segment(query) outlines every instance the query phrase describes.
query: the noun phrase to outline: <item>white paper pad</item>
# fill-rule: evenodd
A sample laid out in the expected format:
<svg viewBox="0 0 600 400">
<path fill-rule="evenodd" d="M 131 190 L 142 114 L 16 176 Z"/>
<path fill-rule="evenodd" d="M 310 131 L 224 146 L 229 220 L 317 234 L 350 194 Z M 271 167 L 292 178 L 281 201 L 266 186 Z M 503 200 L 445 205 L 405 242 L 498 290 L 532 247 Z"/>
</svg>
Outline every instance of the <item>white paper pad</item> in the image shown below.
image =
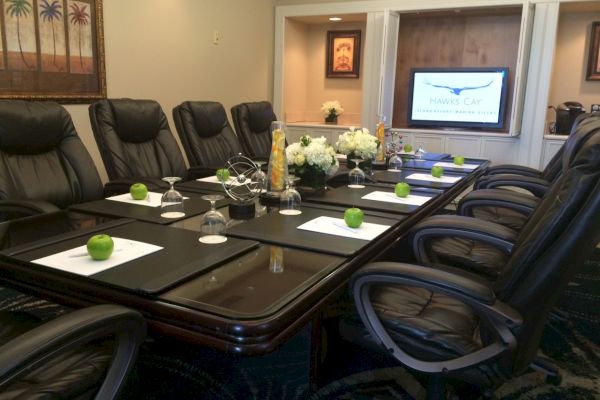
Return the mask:
<svg viewBox="0 0 600 400">
<path fill-rule="evenodd" d="M 215 175 L 207 177 L 197 179 L 197 181 L 212 183 L 219 184 L 221 185 L 221 182 Z M 227 187 L 228 186 L 239 186 L 243 183 L 239 183 L 235 178 L 230 177 L 226 182 Z M 245 183 L 250 183 L 250 180 Z"/>
<path fill-rule="evenodd" d="M 121 238 L 113 237 L 114 249 L 113 254 L 106 260 L 100 261 L 94 260 L 88 255 L 86 245 L 81 246 L 32 261 L 34 263 L 77 274 L 85 276 L 88 276 L 150 254 L 163 249 L 162 247 L 142 242 Z"/>
<path fill-rule="evenodd" d="M 324 216 L 321 216 L 305 223 L 297 227 L 298 229 L 333 235 L 365 240 L 371 240 L 378 236 L 389 228 L 391 226 L 363 222 L 359 228 L 352 228 L 348 227 L 343 219 Z"/>
<path fill-rule="evenodd" d="M 147 198 L 143 200 L 135 200 L 132 198 L 130 193 L 127 193 L 106 198 L 106 200 L 110 200 L 115 201 L 127 203 L 139 205 L 150 207 L 160 207 L 163 194 L 155 192 L 148 192 Z M 183 197 L 184 201 L 190 198 L 188 197 Z"/>
<path fill-rule="evenodd" d="M 336 154 L 336 158 L 339 159 L 343 159 L 343 160 L 347 159 L 347 155 L 343 154 Z"/>
<path fill-rule="evenodd" d="M 148 192 L 148 198 L 141 200 L 135 200 L 132 198 L 130 193 L 127 193 L 106 198 L 106 200 L 118 201 L 121 202 L 152 207 L 160 207 L 161 203 L 162 194 L 154 192 Z"/>
<path fill-rule="evenodd" d="M 395 193 L 389 192 L 378 191 L 374 191 L 362 197 L 362 199 L 368 200 L 402 204 L 413 205 L 419 206 L 422 205 L 431 199 L 431 197 L 415 195 L 409 194 L 406 198 L 398 197 Z"/>
<path fill-rule="evenodd" d="M 457 165 L 452 162 L 438 162 L 433 165 L 449 168 L 454 168 L 471 169 L 475 169 L 479 166 L 476 164 L 469 164 Z"/>
<path fill-rule="evenodd" d="M 406 179 L 420 180 L 425 181 L 435 182 L 448 183 L 454 183 L 461 179 L 461 177 L 449 176 L 443 176 L 439 178 L 433 177 L 432 175 L 428 174 L 419 173 L 415 173 L 406 177 Z"/>
</svg>

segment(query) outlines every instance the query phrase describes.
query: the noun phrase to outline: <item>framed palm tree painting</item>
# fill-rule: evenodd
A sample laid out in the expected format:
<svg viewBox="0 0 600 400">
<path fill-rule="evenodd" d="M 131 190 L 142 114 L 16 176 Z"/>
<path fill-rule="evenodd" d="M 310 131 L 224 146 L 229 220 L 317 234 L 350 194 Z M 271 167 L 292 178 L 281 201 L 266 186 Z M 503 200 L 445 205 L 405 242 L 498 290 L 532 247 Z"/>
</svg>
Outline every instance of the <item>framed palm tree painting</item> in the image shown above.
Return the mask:
<svg viewBox="0 0 600 400">
<path fill-rule="evenodd" d="M 3 0 L 0 21 L 0 98 L 45 99 L 66 102 L 84 102 L 106 97 L 106 90 L 102 20 L 102 0 Z"/>
</svg>

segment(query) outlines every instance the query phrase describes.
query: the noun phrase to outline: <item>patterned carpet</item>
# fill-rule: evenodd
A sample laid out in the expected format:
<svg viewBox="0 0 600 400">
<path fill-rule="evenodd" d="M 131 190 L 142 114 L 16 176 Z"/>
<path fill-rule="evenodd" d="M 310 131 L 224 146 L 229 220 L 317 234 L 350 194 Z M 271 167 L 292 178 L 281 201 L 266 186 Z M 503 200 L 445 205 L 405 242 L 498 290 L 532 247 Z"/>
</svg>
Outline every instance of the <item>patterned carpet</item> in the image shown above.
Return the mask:
<svg viewBox="0 0 600 400">
<path fill-rule="evenodd" d="M 339 360 L 344 369 L 327 371 L 331 379 L 315 391 L 308 391 L 308 353 L 304 345 L 310 333 L 308 328 L 299 333 L 279 350 L 263 357 L 251 358 L 228 356 L 206 349 L 195 349 L 163 339 L 151 338 L 145 343 L 130 379 L 122 394 L 121 399 L 305 399 L 317 400 L 332 399 L 356 400 L 377 399 L 423 399 L 425 392 L 421 382 L 412 374 L 391 362 L 352 346 L 345 348 L 343 360 Z M 580 269 L 560 301 L 552 318 L 546 328 L 541 344 L 541 352 L 559 367 L 562 377 L 560 385 L 548 384 L 540 372 L 531 371 L 504 384 L 496 393 L 497 399 L 508 400 L 600 399 L 600 303 L 600 251 Z M 67 311 L 63 307 L 32 298 L 9 289 L 0 288 L 0 309 L 26 310 L 42 318 L 52 318 Z M 455 398 L 473 398 L 464 387 L 458 387 Z"/>
</svg>

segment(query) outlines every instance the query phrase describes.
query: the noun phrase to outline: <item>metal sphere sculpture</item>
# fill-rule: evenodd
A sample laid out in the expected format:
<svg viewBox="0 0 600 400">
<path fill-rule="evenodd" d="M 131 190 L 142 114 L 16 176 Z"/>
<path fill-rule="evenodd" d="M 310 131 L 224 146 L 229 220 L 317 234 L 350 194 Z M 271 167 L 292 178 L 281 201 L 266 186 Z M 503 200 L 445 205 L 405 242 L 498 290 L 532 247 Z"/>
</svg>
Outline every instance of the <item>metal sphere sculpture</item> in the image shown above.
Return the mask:
<svg viewBox="0 0 600 400">
<path fill-rule="evenodd" d="M 263 189 L 263 182 L 253 179 L 254 175 L 260 171 L 260 167 L 247 157 L 240 155 L 236 155 L 227 160 L 225 167 L 229 173 L 229 179 L 221 181 L 223 188 L 229 197 L 240 202 L 247 203 L 259 196 Z"/>
</svg>

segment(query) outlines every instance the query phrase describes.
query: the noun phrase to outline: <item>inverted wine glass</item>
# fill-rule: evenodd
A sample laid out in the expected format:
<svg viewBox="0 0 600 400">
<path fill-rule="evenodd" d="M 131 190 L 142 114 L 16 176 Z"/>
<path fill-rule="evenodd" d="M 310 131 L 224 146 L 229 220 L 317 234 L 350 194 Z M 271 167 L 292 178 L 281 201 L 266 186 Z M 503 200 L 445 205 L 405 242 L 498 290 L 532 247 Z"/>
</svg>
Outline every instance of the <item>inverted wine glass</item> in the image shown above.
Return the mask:
<svg viewBox="0 0 600 400">
<path fill-rule="evenodd" d="M 403 163 L 400 153 L 396 151 L 390 158 L 388 165 L 389 170 L 394 171 L 400 171 L 402 167 Z"/>
<path fill-rule="evenodd" d="M 227 225 L 227 221 L 224 215 L 220 212 L 216 210 L 216 201 L 224 199 L 224 196 L 219 194 L 203 195 L 201 198 L 210 202 L 212 208 L 202 216 L 200 223 L 200 228 L 201 236 L 198 240 L 203 243 L 210 244 L 222 243 L 226 241 L 227 237 L 223 235 Z"/>
<path fill-rule="evenodd" d="M 352 159 L 355 165 L 355 166 L 349 173 L 349 181 L 348 188 L 364 188 L 365 178 L 365 172 L 360 169 L 359 164 L 364 160 L 360 159 Z"/>
<path fill-rule="evenodd" d="M 415 152 L 415 156 L 417 161 L 421 161 L 423 160 L 423 156 L 426 152 L 424 148 L 423 143 L 418 143 L 417 145 L 417 149 Z"/>
<path fill-rule="evenodd" d="M 287 180 L 286 190 L 283 191 L 280 197 L 280 206 L 279 213 L 286 215 L 297 215 L 301 214 L 301 196 L 299 192 L 295 189 L 295 182 L 300 179 L 293 175 L 288 175 Z"/>
<path fill-rule="evenodd" d="M 185 216 L 184 208 L 183 197 L 179 192 L 174 189 L 174 183 L 182 179 L 179 177 L 163 177 L 162 180 L 169 183 L 170 187 L 168 191 L 163 194 L 161 200 L 161 217 L 166 218 L 180 218 Z"/>
<path fill-rule="evenodd" d="M 257 168 L 256 172 L 254 173 L 252 177 L 252 181 L 257 182 L 259 188 L 260 188 L 261 192 L 266 191 L 268 178 L 267 177 L 266 173 L 262 170 L 262 166 L 264 163 L 264 161 L 253 161 Z"/>
</svg>

